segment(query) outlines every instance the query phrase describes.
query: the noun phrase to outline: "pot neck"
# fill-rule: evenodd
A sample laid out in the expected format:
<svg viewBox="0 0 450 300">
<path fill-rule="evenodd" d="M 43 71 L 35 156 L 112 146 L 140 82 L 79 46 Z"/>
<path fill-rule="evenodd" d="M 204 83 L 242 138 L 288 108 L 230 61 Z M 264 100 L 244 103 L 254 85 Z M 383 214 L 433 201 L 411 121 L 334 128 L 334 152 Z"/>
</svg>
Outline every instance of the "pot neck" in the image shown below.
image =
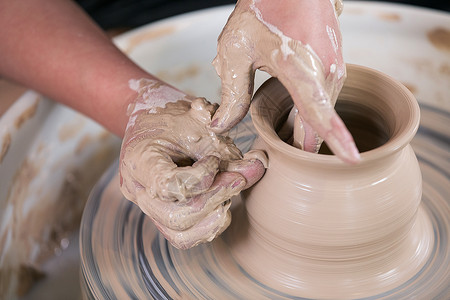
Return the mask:
<svg viewBox="0 0 450 300">
<path fill-rule="evenodd" d="M 360 66 L 348 65 L 348 76 L 337 102 L 360 106 L 371 111 L 371 113 L 359 113 L 359 118 L 374 118 L 373 122 L 381 125 L 387 136 L 386 142 L 375 148 L 361 153 L 361 161 L 356 165 L 360 167 L 365 165 L 394 159 L 411 141 L 418 129 L 420 118 L 419 107 L 414 97 L 402 84 L 390 77 L 377 71 Z M 251 109 L 252 119 L 260 138 L 263 139 L 274 155 L 282 155 L 294 161 L 300 161 L 304 164 L 312 164 L 326 168 L 348 168 L 357 167 L 345 163 L 333 155 L 326 155 L 307 152 L 289 145 L 280 138 L 277 133 L 286 120 L 287 116 L 293 105 L 290 95 L 281 83 L 275 78 L 271 78 L 262 85 L 255 95 Z M 354 114 L 358 114 L 357 109 Z"/>
</svg>

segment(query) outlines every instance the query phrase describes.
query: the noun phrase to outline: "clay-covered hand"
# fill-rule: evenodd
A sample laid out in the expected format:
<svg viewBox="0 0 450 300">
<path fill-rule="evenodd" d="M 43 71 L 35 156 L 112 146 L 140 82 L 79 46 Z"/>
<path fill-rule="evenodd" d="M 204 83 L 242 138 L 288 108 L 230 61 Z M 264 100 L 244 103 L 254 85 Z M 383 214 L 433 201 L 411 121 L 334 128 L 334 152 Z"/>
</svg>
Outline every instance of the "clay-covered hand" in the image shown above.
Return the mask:
<svg viewBox="0 0 450 300">
<path fill-rule="evenodd" d="M 156 80 L 141 79 L 130 83 L 138 93 L 138 98 L 129 108 L 130 117 L 121 149 L 120 162 L 121 190 L 125 197 L 139 206 L 143 212 L 149 216 L 164 235 L 175 247 L 184 249 L 192 247 L 202 242 L 210 241 L 226 229 L 231 220 L 230 205 L 230 198 L 259 180 L 264 172 L 264 165 L 257 159 L 245 159 L 230 138 L 216 134 L 208 127 L 217 106 L 211 104 L 203 98 L 192 98 L 170 86 Z"/>
<path fill-rule="evenodd" d="M 299 113 L 294 128 L 294 137 L 304 151 L 317 152 L 323 138 L 337 156 L 348 162 L 358 162 L 359 154 L 351 135 L 333 108 L 346 76 L 346 70 L 342 55 L 341 37 L 337 18 L 343 3 L 339 0 L 282 0 L 278 1 L 268 0 L 239 0 L 218 40 L 218 53 L 213 63 L 222 81 L 222 103 L 215 115 L 211 126 L 217 132 L 227 131 L 241 120 L 248 111 L 253 91 L 253 85 L 255 70 L 260 69 L 279 79 L 289 92 Z"/>
</svg>

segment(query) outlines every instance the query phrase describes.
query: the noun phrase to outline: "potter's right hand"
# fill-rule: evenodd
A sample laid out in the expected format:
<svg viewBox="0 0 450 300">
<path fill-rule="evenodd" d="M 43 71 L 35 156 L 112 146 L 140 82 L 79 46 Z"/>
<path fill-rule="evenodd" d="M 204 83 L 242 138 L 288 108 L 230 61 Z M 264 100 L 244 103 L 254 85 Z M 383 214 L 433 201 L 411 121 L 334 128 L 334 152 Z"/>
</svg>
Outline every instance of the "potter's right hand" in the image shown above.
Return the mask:
<svg viewBox="0 0 450 300">
<path fill-rule="evenodd" d="M 228 227 L 231 221 L 230 206 L 230 198 L 245 188 L 249 187 L 261 178 L 265 170 L 262 163 L 256 159 L 242 157 L 240 152 L 231 139 L 214 133 L 210 130 L 209 125 L 217 106 L 211 104 L 203 98 L 193 98 L 158 80 L 142 79 L 131 83 L 139 96 L 129 109 L 130 118 L 122 145 L 120 160 L 121 190 L 125 197 L 139 206 L 141 210 L 151 218 L 161 232 L 175 247 L 185 249 L 213 239 Z"/>
<path fill-rule="evenodd" d="M 341 39 L 337 17 L 340 10 L 341 1 L 319 0 L 312 1 L 306 0 L 239 0 L 219 38 L 218 45 L 218 53 L 213 63 L 222 81 L 222 103 L 215 115 L 211 127 L 217 132 L 223 132 L 228 130 L 239 122 L 247 113 L 253 91 L 253 82 L 256 69 L 261 69 L 278 78 L 290 93 L 299 112 L 294 129 L 294 138 L 305 151 L 317 152 L 324 139 L 336 155 L 345 161 L 353 163 L 359 161 L 359 154 L 351 135 L 333 108 L 346 76 L 345 66 L 342 56 Z"/>
</svg>

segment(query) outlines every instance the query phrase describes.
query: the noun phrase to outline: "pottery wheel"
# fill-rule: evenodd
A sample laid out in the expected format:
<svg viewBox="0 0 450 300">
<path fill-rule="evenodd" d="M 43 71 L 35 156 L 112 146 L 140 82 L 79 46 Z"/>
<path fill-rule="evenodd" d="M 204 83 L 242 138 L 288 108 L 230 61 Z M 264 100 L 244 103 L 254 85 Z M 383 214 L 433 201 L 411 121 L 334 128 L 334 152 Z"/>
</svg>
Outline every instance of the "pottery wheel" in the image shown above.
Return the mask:
<svg viewBox="0 0 450 300">
<path fill-rule="evenodd" d="M 179 250 L 171 246 L 158 231 L 151 221 L 133 204 L 122 197 L 118 188 L 117 163 L 109 169 L 93 191 L 86 207 L 82 222 L 80 241 L 82 264 L 81 280 L 86 298 L 144 299 L 152 297 L 158 299 L 300 299 L 266 286 L 250 276 L 234 259 L 228 247 L 227 233 L 234 229 L 230 227 L 222 236 L 211 243 L 201 245 L 189 250 Z M 395 288 L 363 299 L 443 299 L 450 295 L 450 279 L 449 275 L 450 255 L 449 239 L 450 231 L 450 135 L 447 127 L 450 122 L 450 113 L 422 104 L 421 109 L 422 114 L 421 125 L 412 145 L 418 158 L 423 176 L 423 191 L 422 206 L 433 226 L 434 242 L 431 254 L 422 269 L 406 282 Z M 233 132 L 235 139 L 244 152 L 252 143 L 255 136 L 250 118 L 246 117 Z M 241 207 L 239 198 L 234 198 L 233 217 L 237 220 Z M 390 280 L 389 275 L 383 280 Z"/>
</svg>

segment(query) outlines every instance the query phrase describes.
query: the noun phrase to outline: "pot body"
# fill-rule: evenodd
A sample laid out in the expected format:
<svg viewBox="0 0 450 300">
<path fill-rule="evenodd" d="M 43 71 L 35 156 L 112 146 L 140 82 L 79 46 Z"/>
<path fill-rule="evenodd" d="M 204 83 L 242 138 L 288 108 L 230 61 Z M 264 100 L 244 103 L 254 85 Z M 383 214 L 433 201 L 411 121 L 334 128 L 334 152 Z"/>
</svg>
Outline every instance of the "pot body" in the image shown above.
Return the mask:
<svg viewBox="0 0 450 300">
<path fill-rule="evenodd" d="M 245 204 L 252 225 L 264 232 L 264 236 L 271 241 L 275 241 L 285 249 L 294 252 L 317 248 L 322 251 L 311 251 L 310 256 L 319 259 L 347 259 L 371 254 L 378 247 L 385 247 L 388 241 L 395 242 L 395 238 L 391 238 L 407 232 L 411 227 L 420 204 L 422 189 L 420 169 L 412 148 L 408 145 L 391 156 L 354 166 L 342 164 L 331 166 L 297 159 L 267 145 L 263 140 L 259 138 L 254 147 L 265 150 L 269 158 L 269 166 L 263 179 L 252 189 L 245 193 Z"/>
<path fill-rule="evenodd" d="M 427 216 L 421 208 L 422 180 L 418 162 L 409 143 L 417 130 L 419 122 L 419 108 L 412 94 L 398 82 L 377 71 L 362 67 L 349 65 L 347 79 L 338 101 L 356 129 L 354 136 L 357 143 L 359 138 L 365 144 L 381 137 L 370 150 L 361 153 L 361 163 L 354 165 L 346 164 L 333 155 L 308 153 L 290 146 L 278 136 L 277 131 L 285 121 L 287 113 L 292 108 L 292 101 L 283 86 L 275 79 L 271 79 L 256 93 L 252 106 L 252 118 L 259 135 L 253 147 L 265 151 L 269 159 L 267 171 L 261 181 L 243 195 L 248 225 L 245 239 L 237 239 L 232 250 L 240 264 L 257 280 L 289 295 L 316 298 L 353 298 L 372 296 L 395 287 L 411 278 L 423 265 L 428 256 L 433 237 Z"/>
</svg>

